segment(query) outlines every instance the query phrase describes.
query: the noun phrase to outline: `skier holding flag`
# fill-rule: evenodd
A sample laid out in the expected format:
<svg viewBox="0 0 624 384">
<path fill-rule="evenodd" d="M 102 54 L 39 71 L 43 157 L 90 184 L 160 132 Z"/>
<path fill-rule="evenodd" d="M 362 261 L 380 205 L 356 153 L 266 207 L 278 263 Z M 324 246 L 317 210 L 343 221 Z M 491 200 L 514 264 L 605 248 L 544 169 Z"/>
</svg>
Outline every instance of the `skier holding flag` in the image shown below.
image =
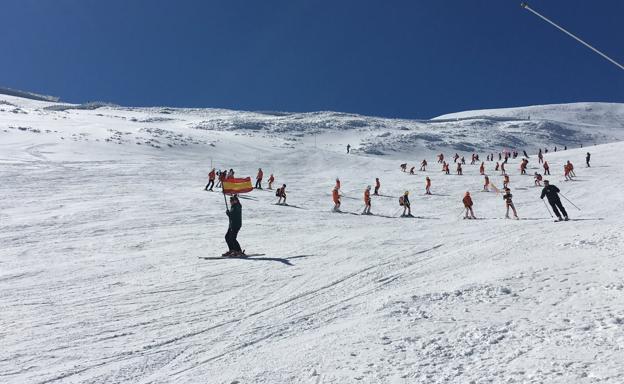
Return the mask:
<svg viewBox="0 0 624 384">
<path fill-rule="evenodd" d="M 238 196 L 239 193 L 248 193 L 254 189 L 251 182 L 251 177 L 245 178 L 228 178 L 223 181 L 223 193 L 226 206 L 226 214 L 229 220 L 229 226 L 225 238 L 229 250 L 221 256 L 228 257 L 239 257 L 244 256 L 244 250 L 242 250 L 237 240 L 237 236 L 242 226 L 242 208 Z M 231 195 L 230 198 L 231 207 L 228 209 L 226 194 Z"/>
</svg>

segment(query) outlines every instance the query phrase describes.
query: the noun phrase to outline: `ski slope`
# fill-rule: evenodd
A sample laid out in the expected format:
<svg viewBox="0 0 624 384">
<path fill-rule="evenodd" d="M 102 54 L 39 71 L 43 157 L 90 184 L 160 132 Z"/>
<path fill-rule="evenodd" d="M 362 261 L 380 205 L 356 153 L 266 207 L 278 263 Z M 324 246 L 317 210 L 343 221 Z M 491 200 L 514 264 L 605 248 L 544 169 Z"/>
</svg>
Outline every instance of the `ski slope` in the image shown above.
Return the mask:
<svg viewBox="0 0 624 384">
<path fill-rule="evenodd" d="M 624 260 L 624 230 L 621 161 L 624 113 L 622 104 L 589 103 L 533 107 L 513 109 L 468 112 L 422 121 L 384 119 L 331 112 L 307 113 L 248 112 L 208 109 L 134 108 L 101 105 L 78 106 L 0 95 L 0 376 L 5 383 L 624 383 Z M 461 153 L 469 161 L 471 148 L 482 156 L 505 149 L 526 149 L 530 152 L 529 175 L 538 170 L 536 148 L 548 145 L 552 177 L 548 177 L 581 211 L 562 200 L 573 221 L 554 224 L 529 176 L 520 176 L 517 158 L 508 165 L 515 205 L 522 220 L 504 220 L 505 206 L 499 194 L 480 191 L 484 182 L 477 165 L 465 165 L 463 176 L 443 175 L 433 155 Z M 254 191 L 243 198 L 243 226 L 238 239 L 251 256 L 246 259 L 222 259 L 227 221 L 222 193 L 202 191 L 211 166 L 235 169 L 238 176 L 254 176 L 259 166 L 287 186 L 289 207 L 276 206 L 273 191 Z M 372 212 L 381 216 L 361 216 L 363 190 L 379 176 L 382 196 L 373 198 Z M 354 214 L 331 214 L 331 192 L 336 176 L 342 180 L 343 210 Z M 410 190 L 414 219 L 399 219 L 398 195 Z M 479 220 L 462 220 L 462 196 L 470 190 Z M 399 170 L 400 162 L 416 165 L 426 157 L 429 170 L 410 175 Z M 566 160 L 574 162 L 577 180 L 564 183 L 562 166 Z M 502 178 L 487 161 L 486 170 L 495 186 L 501 187 Z M 424 196 L 424 177 L 431 177 L 433 196 Z M 592 168 L 584 167 L 585 152 L 592 152 Z M 352 155 L 344 153 L 347 142 L 354 147 Z M 552 153 L 554 145 L 570 149 Z"/>
</svg>

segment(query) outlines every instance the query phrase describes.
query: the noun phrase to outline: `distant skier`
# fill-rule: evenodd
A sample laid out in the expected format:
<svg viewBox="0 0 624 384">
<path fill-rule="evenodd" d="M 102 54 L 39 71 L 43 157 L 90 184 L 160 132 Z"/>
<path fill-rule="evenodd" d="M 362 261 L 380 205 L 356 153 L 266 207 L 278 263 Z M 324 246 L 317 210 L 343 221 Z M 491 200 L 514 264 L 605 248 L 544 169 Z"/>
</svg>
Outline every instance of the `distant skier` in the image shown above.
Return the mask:
<svg viewBox="0 0 624 384">
<path fill-rule="evenodd" d="M 466 163 L 464 156 L 462 156 L 461 159 L 461 164 L 463 165 L 467 164 Z"/>
<path fill-rule="evenodd" d="M 438 163 L 443 163 L 444 161 L 444 154 L 440 153 L 438 156 Z"/>
<path fill-rule="evenodd" d="M 215 168 L 212 168 L 208 175 L 209 180 L 206 186 L 205 187 L 205 191 L 213 191 L 214 184 L 215 182 L 216 172 Z"/>
<path fill-rule="evenodd" d="M 506 189 L 507 189 L 510 182 L 510 180 L 509 175 L 505 174 L 503 180 L 503 188 Z"/>
<path fill-rule="evenodd" d="M 485 164 L 486 163 L 482 162 L 479 169 L 480 175 L 484 175 L 485 171 Z"/>
<path fill-rule="evenodd" d="M 226 179 L 234 178 L 234 175 L 235 173 L 233 169 L 230 169 L 227 174 Z"/>
<path fill-rule="evenodd" d="M 506 213 L 505 218 L 507 219 L 511 218 L 509 216 L 509 209 L 511 208 L 513 212 L 514 216 L 515 219 L 519 219 L 514 204 L 512 200 L 513 196 L 509 188 L 505 188 L 505 193 L 503 196 L 506 206 Z"/>
<path fill-rule="evenodd" d="M 450 174 L 450 167 L 449 163 L 447 163 L 445 162 L 443 168 L 443 170 L 447 176 L 448 175 Z"/>
<path fill-rule="evenodd" d="M 400 167 L 403 172 L 406 172 L 407 164 L 408 163 L 402 163 L 404 164 L 400 164 Z"/>
<path fill-rule="evenodd" d="M 399 205 L 403 207 L 403 213 L 400 217 L 412 217 L 411 211 L 411 207 L 408 195 L 409 195 L 409 191 L 405 191 L 403 197 L 402 195 L 399 199 Z"/>
<path fill-rule="evenodd" d="M 585 157 L 586 162 L 586 166 L 589 167 L 590 167 L 590 161 L 591 155 L 588 151 L 586 154 L 586 159 Z"/>
<path fill-rule="evenodd" d="M 431 186 L 431 181 L 429 177 L 427 175 L 426 180 L 426 190 L 425 194 L 427 195 L 431 195 L 432 194 L 430 190 Z"/>
<path fill-rule="evenodd" d="M 534 175 L 534 182 L 535 186 L 541 186 L 542 180 L 542 175 L 537 172 L 535 172 Z"/>
<path fill-rule="evenodd" d="M 286 202 L 286 194 L 285 187 L 286 189 L 286 184 L 283 184 L 282 187 L 277 188 L 275 196 L 276 195 L 278 198 L 278 202 L 275 204 L 282 205 L 287 205 Z"/>
<path fill-rule="evenodd" d="M 538 158 L 538 163 L 541 164 L 544 162 L 544 158 L 541 148 L 539 149 Z"/>
<path fill-rule="evenodd" d="M 505 166 L 505 162 L 504 162 L 502 163 L 501 164 L 501 175 L 505 175 L 506 173 Z"/>
<path fill-rule="evenodd" d="M 465 214 L 464 219 L 476 219 L 476 218 L 473 211 L 473 202 L 469 193 L 468 190 L 462 200 L 465 210 Z"/>
<path fill-rule="evenodd" d="M 572 163 L 568 160 L 567 163 L 567 167 L 568 165 L 569 171 L 571 176 L 576 177 L 574 170 L 574 167 Z"/>
<path fill-rule="evenodd" d="M 415 166 L 412 166 L 410 169 L 410 170 L 409 174 L 412 175 L 416 174 L 414 172 Z"/>
<path fill-rule="evenodd" d="M 223 182 L 226 178 L 227 174 L 227 170 L 223 170 L 219 172 L 217 187 L 218 188 L 222 188 L 223 184 Z"/>
<path fill-rule="evenodd" d="M 550 175 L 549 165 L 547 161 L 544 161 L 543 166 L 544 171 L 544 175 Z"/>
<path fill-rule="evenodd" d="M 256 183 L 255 188 L 258 189 L 262 189 L 262 185 L 261 185 L 263 177 L 263 172 L 261 168 L 259 168 L 258 171 L 256 179 Z"/>
<path fill-rule="evenodd" d="M 499 162 L 496 162 L 495 169 L 495 171 L 499 171 L 500 167 L 500 166 Z"/>
<path fill-rule="evenodd" d="M 361 213 L 364 215 L 371 215 L 372 213 L 370 212 L 371 208 L 371 198 L 370 193 L 371 187 L 372 186 L 368 185 L 365 190 L 364 193 L 364 206 L 365 204 L 364 211 Z"/>
<path fill-rule="evenodd" d="M 333 212 L 341 212 L 340 209 L 341 202 L 340 199 L 339 189 L 337 186 L 333 189 L 332 193 L 332 197 L 334 204 Z"/>
<path fill-rule="evenodd" d="M 529 158 L 529 156 L 526 151 L 527 150 L 523 150 L 523 153 L 525 158 Z"/>
<path fill-rule="evenodd" d="M 564 177 L 565 181 L 569 181 L 573 180 L 572 175 L 570 174 L 570 170 L 571 171 L 569 166 L 566 162 L 566 164 L 564 164 Z"/>
<path fill-rule="evenodd" d="M 237 196 L 234 195 L 230 197 L 230 209 L 226 210 L 226 213 L 229 219 L 229 226 L 225 237 L 229 250 L 221 256 L 240 256 L 244 254 L 237 240 L 238 233 L 242 226 L 242 207 Z"/>
<path fill-rule="evenodd" d="M 350 144 L 347 144 L 346 148 L 347 150 L 347 154 L 351 153 L 350 152 L 350 148 L 351 148 Z"/>
<path fill-rule="evenodd" d="M 379 177 L 375 179 L 375 184 L 374 195 L 379 195 L 380 183 Z"/>
<path fill-rule="evenodd" d="M 488 176 L 486 175 L 484 175 L 484 184 L 483 191 L 488 192 L 489 192 L 489 187 L 490 181 Z"/>
<path fill-rule="evenodd" d="M 427 162 L 426 159 L 423 159 L 422 163 L 421 161 L 420 171 L 426 171 Z"/>
<path fill-rule="evenodd" d="M 457 167 L 456 171 L 457 175 L 463 175 L 462 164 L 463 163 L 457 163 Z"/>
<path fill-rule="evenodd" d="M 520 165 L 520 170 L 522 175 L 526 175 L 527 165 L 528 167 L 528 161 L 527 159 L 523 159 Z"/>
<path fill-rule="evenodd" d="M 569 220 L 568 215 L 565 209 L 562 204 L 558 194 L 560 191 L 555 185 L 551 185 L 548 180 L 544 180 L 544 187 L 541 194 L 540 198 L 542 199 L 546 196 L 548 201 L 551 206 L 553 211 L 557 217 L 557 222 L 562 220 L 561 214 L 563 214 L 565 222 Z"/>
<path fill-rule="evenodd" d="M 271 190 L 272 190 L 272 185 L 275 180 L 274 176 L 271 172 L 269 179 L 268 180 L 268 189 Z"/>
</svg>

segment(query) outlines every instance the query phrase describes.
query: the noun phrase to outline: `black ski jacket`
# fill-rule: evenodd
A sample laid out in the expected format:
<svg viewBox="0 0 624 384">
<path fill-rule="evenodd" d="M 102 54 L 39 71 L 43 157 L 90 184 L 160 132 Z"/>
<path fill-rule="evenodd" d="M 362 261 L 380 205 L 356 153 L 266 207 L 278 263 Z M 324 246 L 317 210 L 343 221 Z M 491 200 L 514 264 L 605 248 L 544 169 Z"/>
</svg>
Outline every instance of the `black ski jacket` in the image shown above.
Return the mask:
<svg viewBox="0 0 624 384">
<path fill-rule="evenodd" d="M 230 210 L 225 212 L 229 218 L 229 227 L 232 229 L 240 229 L 242 225 L 242 207 L 240 203 L 236 203 L 231 206 Z"/>
<path fill-rule="evenodd" d="M 544 187 L 541 194 L 541 199 L 542 199 L 547 196 L 548 201 L 551 202 L 555 202 L 560 201 L 558 194 L 561 191 L 554 185 L 549 185 L 545 187 Z"/>
</svg>

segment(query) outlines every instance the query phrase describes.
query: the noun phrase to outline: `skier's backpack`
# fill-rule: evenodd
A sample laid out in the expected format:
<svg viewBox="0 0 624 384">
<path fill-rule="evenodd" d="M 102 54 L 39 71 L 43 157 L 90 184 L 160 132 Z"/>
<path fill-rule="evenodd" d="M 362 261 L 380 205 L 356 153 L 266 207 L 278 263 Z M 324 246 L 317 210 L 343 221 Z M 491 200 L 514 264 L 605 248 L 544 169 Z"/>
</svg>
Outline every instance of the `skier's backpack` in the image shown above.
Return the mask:
<svg viewBox="0 0 624 384">
<path fill-rule="evenodd" d="M 280 197 L 281 195 L 281 188 L 277 188 L 276 191 L 275 195 L 276 197 Z"/>
<path fill-rule="evenodd" d="M 402 206 L 404 205 L 404 196 L 400 196 L 402 197 L 399 197 L 399 205 Z"/>
</svg>

